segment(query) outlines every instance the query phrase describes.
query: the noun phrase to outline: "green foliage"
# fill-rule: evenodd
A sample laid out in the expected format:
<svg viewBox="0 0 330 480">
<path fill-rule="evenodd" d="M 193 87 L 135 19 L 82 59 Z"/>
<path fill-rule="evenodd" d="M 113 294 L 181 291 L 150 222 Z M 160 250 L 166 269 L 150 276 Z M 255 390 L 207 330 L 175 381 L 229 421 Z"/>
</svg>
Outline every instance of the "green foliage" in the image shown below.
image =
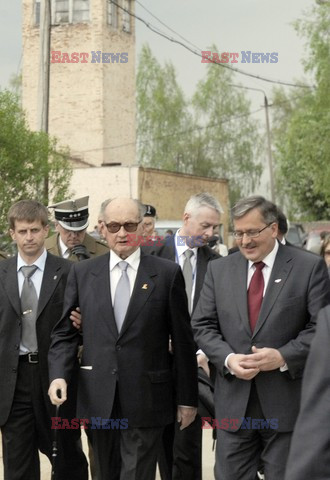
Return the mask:
<svg viewBox="0 0 330 480">
<path fill-rule="evenodd" d="M 277 89 L 274 93 L 274 128 L 273 133 L 276 149 L 275 155 L 277 167 L 278 189 L 288 199 L 294 214 L 299 215 L 305 220 L 320 220 L 329 219 L 330 215 L 330 71 L 330 10 L 328 6 L 318 6 L 313 8 L 306 19 L 296 22 L 296 27 L 299 33 L 307 38 L 309 46 L 304 63 L 306 73 L 311 74 L 314 80 L 315 88 L 297 92 L 286 95 L 282 89 Z"/>
<path fill-rule="evenodd" d="M 48 197 L 56 201 L 63 199 L 69 187 L 71 168 L 68 159 L 68 151 L 58 148 L 55 139 L 50 137 L 45 132 L 33 132 L 28 127 L 23 113 L 17 101 L 17 97 L 8 91 L 0 91 L 0 169 L 1 173 L 0 186 L 1 209 L 0 214 L 0 231 L 7 231 L 7 223 L 6 214 L 12 203 L 24 198 L 35 198 L 46 205 L 48 204 Z M 49 193 L 45 187 L 45 179 L 49 179 Z"/>
<path fill-rule="evenodd" d="M 213 64 L 207 65 L 206 80 L 200 81 L 192 99 L 188 102 L 177 82 L 174 68 L 171 63 L 166 63 L 164 67 L 160 65 L 148 46 L 144 46 L 140 55 L 137 76 L 137 102 L 138 148 L 139 161 L 141 165 L 204 176 L 226 178 L 230 179 L 230 196 L 232 202 L 241 196 L 250 193 L 258 184 L 262 169 L 260 164 L 255 161 L 260 143 L 255 125 L 249 117 L 250 106 L 244 95 L 243 91 L 229 86 L 233 81 L 231 72 Z M 213 46 L 211 50 L 215 51 L 217 47 Z"/>
</svg>

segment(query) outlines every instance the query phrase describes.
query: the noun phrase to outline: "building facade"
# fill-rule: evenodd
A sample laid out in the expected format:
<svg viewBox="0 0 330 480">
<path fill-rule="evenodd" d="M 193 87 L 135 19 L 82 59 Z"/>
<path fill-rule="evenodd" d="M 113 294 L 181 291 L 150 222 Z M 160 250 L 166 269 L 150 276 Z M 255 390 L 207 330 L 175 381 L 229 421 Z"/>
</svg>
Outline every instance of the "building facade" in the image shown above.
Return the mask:
<svg viewBox="0 0 330 480">
<path fill-rule="evenodd" d="M 110 0 L 51 0 L 50 84 L 49 93 L 49 133 L 57 137 L 61 145 L 69 147 L 75 165 L 95 166 L 119 164 L 128 165 L 135 163 L 135 18 L 129 13 L 134 13 L 134 0 L 118 0 L 114 3 Z M 36 130 L 38 125 L 37 110 L 39 89 L 40 41 L 40 0 L 23 0 L 23 107 L 26 111 L 29 124 L 32 129 Z"/>
</svg>

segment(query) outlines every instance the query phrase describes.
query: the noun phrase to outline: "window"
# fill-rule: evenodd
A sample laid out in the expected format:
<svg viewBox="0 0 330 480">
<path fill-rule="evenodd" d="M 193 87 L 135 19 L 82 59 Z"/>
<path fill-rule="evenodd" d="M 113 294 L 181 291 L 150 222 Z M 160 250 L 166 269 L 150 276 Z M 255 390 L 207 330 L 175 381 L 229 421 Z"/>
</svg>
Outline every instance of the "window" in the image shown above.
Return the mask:
<svg viewBox="0 0 330 480">
<path fill-rule="evenodd" d="M 36 0 L 35 2 L 34 17 L 35 21 L 35 25 L 39 25 L 40 23 L 40 0 Z"/>
<path fill-rule="evenodd" d="M 127 12 L 131 12 L 131 0 L 123 0 L 123 7 L 126 11 L 123 10 L 123 31 L 130 33 L 131 31 L 131 15 Z"/>
<path fill-rule="evenodd" d="M 118 28 L 118 7 L 110 0 L 108 0 L 108 24 L 115 28 Z M 118 1 L 120 0 L 116 0 L 116 4 Z"/>
<path fill-rule="evenodd" d="M 52 18 L 52 24 L 57 25 L 63 23 L 78 23 L 85 22 L 89 20 L 89 0 L 51 0 Z M 35 24 L 38 25 L 40 24 L 40 0 L 35 0 Z"/>
</svg>

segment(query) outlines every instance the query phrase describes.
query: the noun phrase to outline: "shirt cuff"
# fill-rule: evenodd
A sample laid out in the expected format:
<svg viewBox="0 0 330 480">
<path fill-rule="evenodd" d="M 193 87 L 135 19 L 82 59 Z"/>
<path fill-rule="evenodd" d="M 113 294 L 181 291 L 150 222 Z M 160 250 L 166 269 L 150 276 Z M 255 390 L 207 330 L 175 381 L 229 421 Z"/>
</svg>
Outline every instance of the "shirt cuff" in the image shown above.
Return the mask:
<svg viewBox="0 0 330 480">
<path fill-rule="evenodd" d="M 234 353 L 230 353 L 226 358 L 224 364 L 226 368 L 231 375 L 234 375 L 234 373 L 228 366 L 228 360 L 230 356 L 234 355 Z"/>
<path fill-rule="evenodd" d="M 288 366 L 286 362 L 281 368 L 280 366 L 280 371 L 283 372 L 288 371 Z"/>
</svg>

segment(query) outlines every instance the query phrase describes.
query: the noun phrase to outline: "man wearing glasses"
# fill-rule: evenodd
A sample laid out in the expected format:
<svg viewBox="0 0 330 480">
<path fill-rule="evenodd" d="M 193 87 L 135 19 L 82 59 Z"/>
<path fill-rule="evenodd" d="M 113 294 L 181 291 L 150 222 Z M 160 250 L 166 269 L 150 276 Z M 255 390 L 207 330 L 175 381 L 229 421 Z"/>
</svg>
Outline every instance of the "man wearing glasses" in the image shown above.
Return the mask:
<svg viewBox="0 0 330 480">
<path fill-rule="evenodd" d="M 66 291 L 63 317 L 54 330 L 49 357 L 51 382 L 49 393 L 52 403 L 61 405 L 66 399 L 66 390 L 81 335 L 71 325 L 69 305 L 79 305 L 83 321 L 82 338 L 84 346 L 80 369 L 77 417 L 89 420 L 93 434 L 93 445 L 98 480 L 154 480 L 157 456 L 164 426 L 173 421 L 173 404 L 177 406 L 177 417 L 182 429 L 187 427 L 195 418 L 198 399 L 195 348 L 191 329 L 183 276 L 180 267 L 173 262 L 141 253 L 139 241 L 143 233 L 142 220 L 144 210 L 141 204 L 132 199 L 118 198 L 112 200 L 105 209 L 103 231 L 111 252 L 86 262 L 75 263 L 70 272 Z M 172 336 L 173 356 L 168 352 L 168 340 Z"/>
<path fill-rule="evenodd" d="M 101 255 L 108 252 L 107 246 L 103 243 L 87 233 L 87 228 L 89 224 L 88 196 L 72 200 L 67 200 L 48 206 L 54 209 L 56 234 L 53 235 L 46 239 L 45 244 L 47 251 L 57 256 L 63 257 L 75 262 Z"/>
<path fill-rule="evenodd" d="M 232 210 L 234 234 L 240 251 L 210 263 L 198 305 L 193 316 L 192 322 L 196 342 L 216 367 L 218 372 L 215 389 L 216 426 L 225 424 L 223 419 L 227 419 L 228 429 L 218 429 L 215 475 L 216 480 L 250 480 L 256 478 L 259 465 L 263 463 L 266 480 L 283 480 L 292 432 L 299 409 L 302 374 L 315 328 L 316 316 L 321 308 L 330 303 L 330 286 L 324 262 L 320 258 L 301 249 L 282 245 L 277 241 L 278 227 L 278 212 L 275 205 L 259 196 L 254 196 L 239 201 Z"/>
</svg>

